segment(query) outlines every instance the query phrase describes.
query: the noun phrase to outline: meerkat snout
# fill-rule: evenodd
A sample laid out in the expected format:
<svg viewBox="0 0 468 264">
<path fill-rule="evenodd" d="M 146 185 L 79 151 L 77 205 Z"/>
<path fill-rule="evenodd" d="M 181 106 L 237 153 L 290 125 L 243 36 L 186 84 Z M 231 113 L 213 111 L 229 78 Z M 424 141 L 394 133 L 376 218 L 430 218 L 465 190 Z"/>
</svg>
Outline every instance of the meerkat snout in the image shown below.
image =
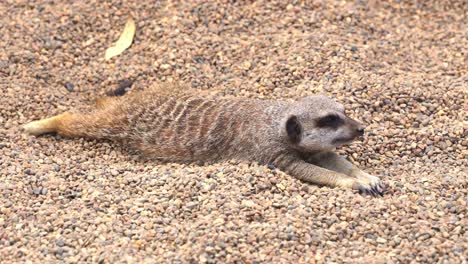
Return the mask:
<svg viewBox="0 0 468 264">
<path fill-rule="evenodd" d="M 365 128 L 364 126 L 359 126 L 356 131 L 357 131 L 357 133 L 361 136 L 365 135 L 364 134 Z"/>
<path fill-rule="evenodd" d="M 350 130 L 352 130 L 354 135 L 354 138 L 359 138 L 364 136 L 365 130 L 365 126 L 357 121 L 349 117 L 347 117 L 347 122 Z"/>
</svg>

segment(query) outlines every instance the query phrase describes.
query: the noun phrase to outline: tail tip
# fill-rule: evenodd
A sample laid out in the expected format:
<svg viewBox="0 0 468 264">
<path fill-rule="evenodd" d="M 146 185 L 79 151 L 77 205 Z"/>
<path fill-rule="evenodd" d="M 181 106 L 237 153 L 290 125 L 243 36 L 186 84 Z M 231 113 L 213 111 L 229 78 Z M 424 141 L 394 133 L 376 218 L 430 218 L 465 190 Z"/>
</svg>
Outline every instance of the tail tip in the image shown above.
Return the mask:
<svg viewBox="0 0 468 264">
<path fill-rule="evenodd" d="M 45 124 L 44 120 L 38 120 L 40 121 L 35 121 L 25 124 L 20 127 L 20 130 L 24 133 L 31 135 L 36 136 L 47 133 L 53 132 L 50 128 L 50 127 Z"/>
</svg>

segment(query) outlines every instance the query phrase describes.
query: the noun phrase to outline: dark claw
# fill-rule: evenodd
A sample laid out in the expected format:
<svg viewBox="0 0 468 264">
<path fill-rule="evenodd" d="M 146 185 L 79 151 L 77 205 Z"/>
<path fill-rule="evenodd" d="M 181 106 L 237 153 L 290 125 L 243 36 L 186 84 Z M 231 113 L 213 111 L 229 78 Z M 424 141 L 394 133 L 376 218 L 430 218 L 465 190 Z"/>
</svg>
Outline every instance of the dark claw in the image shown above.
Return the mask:
<svg viewBox="0 0 468 264">
<path fill-rule="evenodd" d="M 378 196 L 383 196 L 382 193 L 382 192 L 381 188 L 377 185 L 375 186 L 372 187 L 372 188 L 376 195 L 375 194 L 376 198 Z"/>
<path fill-rule="evenodd" d="M 388 189 L 386 185 L 382 185 L 383 191 L 383 192 L 387 192 Z"/>
<path fill-rule="evenodd" d="M 378 195 L 379 196 L 383 196 L 383 194 L 382 189 L 378 186 L 375 187 L 375 188 Z"/>
<path fill-rule="evenodd" d="M 385 186 L 381 183 L 378 184 L 380 193 L 383 197 L 383 195 L 387 190 Z"/>
<path fill-rule="evenodd" d="M 367 195 L 375 196 L 375 192 L 371 189 L 368 189 L 363 187 L 359 187 L 359 189 L 358 187 L 359 193 Z"/>
<path fill-rule="evenodd" d="M 358 190 L 360 194 L 369 195 L 373 197 L 382 197 L 384 192 L 384 189 L 380 186 L 382 185 L 378 185 L 374 186 L 370 187 L 372 188 L 367 188 L 361 187 L 363 186 L 358 187 Z"/>
<path fill-rule="evenodd" d="M 379 190 L 376 191 L 377 196 L 383 197 L 382 196 L 382 192 Z"/>
</svg>

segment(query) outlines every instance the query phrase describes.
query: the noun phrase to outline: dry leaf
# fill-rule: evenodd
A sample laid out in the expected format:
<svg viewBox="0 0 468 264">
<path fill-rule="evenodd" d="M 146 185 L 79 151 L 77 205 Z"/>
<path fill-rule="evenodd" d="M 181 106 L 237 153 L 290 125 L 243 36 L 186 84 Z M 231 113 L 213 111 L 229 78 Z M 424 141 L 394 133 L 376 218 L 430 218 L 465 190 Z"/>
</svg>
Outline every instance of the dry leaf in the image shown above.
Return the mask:
<svg viewBox="0 0 468 264">
<path fill-rule="evenodd" d="M 114 45 L 115 46 L 109 47 L 106 51 L 105 56 L 105 60 L 109 60 L 111 58 L 120 54 L 125 50 L 130 47 L 133 41 L 133 38 L 135 34 L 136 26 L 134 20 L 130 17 L 127 21 L 125 25 L 125 27 L 122 33 L 117 41 Z"/>
</svg>

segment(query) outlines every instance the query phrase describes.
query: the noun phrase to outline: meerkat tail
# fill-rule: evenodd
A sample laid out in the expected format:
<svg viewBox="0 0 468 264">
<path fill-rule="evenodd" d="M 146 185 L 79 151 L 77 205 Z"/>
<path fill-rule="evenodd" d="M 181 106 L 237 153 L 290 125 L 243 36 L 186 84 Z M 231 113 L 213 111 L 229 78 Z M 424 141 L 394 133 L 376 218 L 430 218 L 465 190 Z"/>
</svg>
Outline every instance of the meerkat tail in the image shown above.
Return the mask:
<svg viewBox="0 0 468 264">
<path fill-rule="evenodd" d="M 35 135 L 35 136 L 48 133 L 52 133 L 57 132 L 58 124 L 58 122 L 62 119 L 64 114 L 60 115 L 59 115 L 52 117 L 43 119 L 36 121 L 31 122 L 22 126 L 22 129 L 27 133 L 31 135 Z"/>
<path fill-rule="evenodd" d="M 27 133 L 33 135 L 39 135 L 47 133 L 56 133 L 63 136 L 68 137 L 105 138 L 111 138 L 117 136 L 115 132 L 121 128 L 119 123 L 112 119 L 106 117 L 106 115 L 102 113 L 97 113 L 86 115 L 67 112 L 56 116 L 32 122 L 25 125 L 21 128 Z"/>
</svg>

